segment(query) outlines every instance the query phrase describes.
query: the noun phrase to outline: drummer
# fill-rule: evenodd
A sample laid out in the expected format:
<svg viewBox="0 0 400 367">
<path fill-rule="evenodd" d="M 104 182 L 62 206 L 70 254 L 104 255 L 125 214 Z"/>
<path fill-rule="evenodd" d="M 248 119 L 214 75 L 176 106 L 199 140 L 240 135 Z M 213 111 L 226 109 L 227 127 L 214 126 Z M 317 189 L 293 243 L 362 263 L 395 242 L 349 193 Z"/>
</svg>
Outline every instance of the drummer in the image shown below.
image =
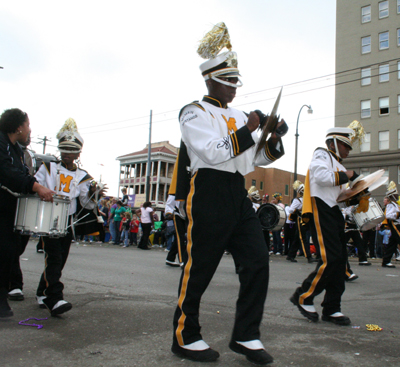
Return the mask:
<svg viewBox="0 0 400 367">
<path fill-rule="evenodd" d="M 355 183 L 358 176 L 354 171 L 347 170 L 340 162 L 348 156 L 354 142 L 360 141 L 363 131 L 362 125 L 355 120 L 348 128 L 337 127 L 329 129 L 326 136 L 326 143 L 327 149 L 317 148 L 314 153 L 307 175 L 305 185 L 302 215 L 303 221 L 310 223 L 311 231 L 314 245 L 320 250 L 321 258 L 316 267 L 296 290 L 290 300 L 299 310 L 301 314 L 311 321 L 318 322 L 319 316 L 314 305 L 314 298 L 325 290 L 325 295 L 323 303 L 322 320 L 341 325 L 347 325 L 351 323 L 350 318 L 341 313 L 341 298 L 345 288 L 345 276 L 347 256 L 347 250 L 344 229 L 344 219 L 337 203 L 338 196 L 344 190 L 346 182 Z"/>
<path fill-rule="evenodd" d="M 47 187 L 56 188 L 56 195 L 62 195 L 71 199 L 68 223 L 70 224 L 72 220 L 72 215 L 76 212 L 77 202 L 75 199 L 79 199 L 82 206 L 92 210 L 97 204 L 90 199 L 95 193 L 96 189 L 96 185 L 92 185 L 93 178 L 84 170 L 78 167 L 76 163 L 80 155 L 84 141 L 78 131 L 75 121 L 69 117 L 57 135 L 58 142 L 58 149 L 61 154 L 61 163 L 50 162 L 42 164 L 35 176 L 38 181 Z M 64 300 L 63 292 L 64 284 L 60 281 L 62 270 L 67 260 L 72 239 L 72 230 L 69 226 L 66 236 L 56 238 L 44 237 L 45 267 L 38 286 L 36 296 L 39 306 L 43 308 L 47 307 L 53 317 L 68 311 L 72 308 L 72 304 Z M 99 191 L 100 197 L 104 191 Z"/>
<path fill-rule="evenodd" d="M 42 200 L 51 201 L 52 197 L 53 191 L 39 184 L 35 178 L 29 175 L 28 169 L 24 163 L 24 156 L 20 146 L 16 143 L 25 143 L 29 137 L 30 131 L 30 123 L 28 115 L 18 108 L 5 110 L 0 117 L 0 224 L 0 317 L 9 317 L 14 314 L 7 301 L 11 264 L 17 250 L 17 244 L 20 240 L 19 234 L 13 230 L 17 203 L 17 198 L 8 191 L 9 190 L 15 193 L 32 194 L 36 192 Z"/>
</svg>

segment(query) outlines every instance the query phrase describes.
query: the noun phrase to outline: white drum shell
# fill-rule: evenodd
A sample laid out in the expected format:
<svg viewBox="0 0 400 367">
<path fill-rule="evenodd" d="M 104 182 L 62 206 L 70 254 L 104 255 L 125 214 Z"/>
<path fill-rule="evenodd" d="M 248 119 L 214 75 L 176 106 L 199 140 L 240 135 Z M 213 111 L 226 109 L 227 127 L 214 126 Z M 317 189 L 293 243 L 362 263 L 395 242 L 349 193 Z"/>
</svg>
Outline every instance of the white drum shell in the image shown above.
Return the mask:
<svg viewBox="0 0 400 367">
<path fill-rule="evenodd" d="M 259 215 L 262 227 L 263 230 L 274 231 L 280 231 L 283 227 L 286 221 L 286 215 L 285 211 L 281 206 L 269 203 L 265 204 L 263 204 L 258 210 L 257 212 Z M 274 220 L 269 223 L 268 224 L 263 221 L 260 214 L 263 210 L 268 210 L 272 213 L 273 213 Z"/>
<path fill-rule="evenodd" d="M 15 218 L 14 227 L 15 230 L 21 231 L 25 234 L 30 234 L 34 233 L 42 236 L 61 237 L 67 235 L 67 225 L 70 202 L 69 198 L 54 196 L 53 199 L 53 203 L 42 201 L 37 195 L 23 195 L 18 198 L 17 203 L 17 210 Z"/>
<path fill-rule="evenodd" d="M 360 231 L 366 231 L 373 228 L 377 225 L 381 223 L 385 218 L 384 214 L 381 208 L 376 200 L 370 197 L 369 202 L 369 208 L 367 212 L 363 213 L 364 212 L 358 213 L 354 212 L 353 214 L 355 223 Z M 355 209 L 359 206 L 357 205 Z"/>
</svg>

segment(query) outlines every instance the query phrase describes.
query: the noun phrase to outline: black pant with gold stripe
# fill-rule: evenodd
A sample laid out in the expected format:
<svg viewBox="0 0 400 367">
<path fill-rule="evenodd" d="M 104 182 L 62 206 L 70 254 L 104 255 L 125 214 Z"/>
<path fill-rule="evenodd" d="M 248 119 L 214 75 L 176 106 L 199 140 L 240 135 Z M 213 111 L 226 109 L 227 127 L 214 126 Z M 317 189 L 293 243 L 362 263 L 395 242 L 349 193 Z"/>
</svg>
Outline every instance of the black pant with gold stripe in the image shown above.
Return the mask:
<svg viewBox="0 0 400 367">
<path fill-rule="evenodd" d="M 393 224 L 393 221 L 388 221 L 389 223 L 389 227 L 391 231 L 391 235 L 389 239 L 389 243 L 387 245 L 383 245 L 383 253 L 382 264 L 384 265 L 390 263 L 393 255 L 394 254 L 396 253 L 397 245 L 400 244 L 400 225 L 397 225 Z"/>
<path fill-rule="evenodd" d="M 267 294 L 269 275 L 269 258 L 268 249 L 265 243 L 259 219 L 256 215 L 243 184 L 244 180 L 242 175 L 210 169 L 199 169 L 191 179 L 190 192 L 186 201 L 188 221 L 187 236 L 187 257 L 180 281 L 178 305 L 174 317 L 174 342 L 181 346 L 190 344 L 203 339 L 200 333 L 199 313 L 200 300 L 216 270 L 225 250 L 229 250 L 238 266 L 238 273 L 240 284 L 239 297 L 236 304 L 236 315 L 232 338 L 237 341 L 248 341 L 260 338 L 259 326 L 262 319 L 264 304 Z"/>
<path fill-rule="evenodd" d="M 316 197 L 312 197 L 313 213 L 313 219 L 311 222 L 311 231 L 313 242 L 320 252 L 321 258 L 318 263 L 315 270 L 303 281 L 302 286 L 296 291 L 299 295 L 299 303 L 305 305 L 312 305 L 315 297 L 325 290 L 325 296 L 322 304 L 323 308 L 323 314 L 327 316 L 341 311 L 341 297 L 345 289 L 345 276 L 347 256 L 346 247 L 345 234 L 344 230 L 345 224 L 343 216 L 338 206 L 332 208 L 323 201 Z"/>
</svg>

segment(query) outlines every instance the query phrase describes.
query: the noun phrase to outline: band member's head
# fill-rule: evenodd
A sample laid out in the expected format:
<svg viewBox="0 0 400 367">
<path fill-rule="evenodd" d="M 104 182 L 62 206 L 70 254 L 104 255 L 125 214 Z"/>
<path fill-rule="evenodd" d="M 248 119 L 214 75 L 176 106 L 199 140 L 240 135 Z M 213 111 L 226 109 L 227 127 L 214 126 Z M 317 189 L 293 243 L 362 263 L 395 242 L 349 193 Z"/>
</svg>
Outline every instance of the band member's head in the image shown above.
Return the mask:
<svg viewBox="0 0 400 367">
<path fill-rule="evenodd" d="M 4 111 L 0 117 L 0 131 L 6 134 L 16 134 L 17 141 L 21 144 L 25 145 L 30 137 L 30 123 L 28 115 L 24 112 L 17 108 L 13 108 Z"/>
<path fill-rule="evenodd" d="M 148 202 L 144 202 L 143 204 L 143 208 L 151 207 L 152 205 L 152 204 L 149 200 Z"/>
<path fill-rule="evenodd" d="M 248 195 L 251 201 L 257 203 L 259 203 L 261 200 L 261 196 L 260 198 L 259 192 L 256 188 L 255 186 L 251 186 L 248 191 Z"/>
<path fill-rule="evenodd" d="M 355 120 L 346 128 L 340 127 L 336 127 L 328 129 L 326 137 L 326 144 L 328 149 L 336 153 L 339 158 L 344 159 L 348 156 L 353 147 L 356 143 L 361 144 L 365 136 L 365 132 L 363 127 L 361 123 Z"/>
<path fill-rule="evenodd" d="M 383 202 L 384 206 L 388 205 L 390 202 L 390 200 L 388 196 L 386 196 L 385 198 L 384 196 Z"/>
<path fill-rule="evenodd" d="M 65 121 L 63 126 L 56 136 L 59 142 L 58 145 L 58 150 L 62 153 L 81 153 L 84 141 L 80 134 L 78 132 L 77 126 L 75 121 L 71 117 Z"/>
<path fill-rule="evenodd" d="M 304 185 L 301 181 L 297 180 L 293 183 L 293 188 L 297 193 L 301 198 L 304 194 Z"/>
<path fill-rule="evenodd" d="M 390 201 L 397 201 L 398 199 L 398 193 L 396 185 L 394 181 L 391 181 L 388 185 L 387 187 L 386 196 Z"/>
<path fill-rule="evenodd" d="M 235 96 L 237 87 L 241 87 L 242 83 L 239 79 L 239 74 L 237 57 L 236 53 L 231 51 L 232 47 L 227 27 L 223 22 L 215 25 L 211 31 L 206 34 L 200 42 L 197 52 L 203 58 L 208 60 L 200 65 L 200 69 L 207 86 L 209 95 L 216 98 L 225 105 L 233 100 Z M 224 47 L 227 51 L 220 53 Z"/>
</svg>

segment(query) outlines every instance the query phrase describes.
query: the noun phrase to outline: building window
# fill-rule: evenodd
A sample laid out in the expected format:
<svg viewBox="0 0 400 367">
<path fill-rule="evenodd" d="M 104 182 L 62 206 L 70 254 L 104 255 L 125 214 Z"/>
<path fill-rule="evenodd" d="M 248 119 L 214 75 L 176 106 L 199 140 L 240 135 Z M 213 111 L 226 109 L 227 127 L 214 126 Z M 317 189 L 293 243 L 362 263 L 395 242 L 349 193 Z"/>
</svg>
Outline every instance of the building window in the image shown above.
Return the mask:
<svg viewBox="0 0 400 367">
<path fill-rule="evenodd" d="M 370 53 L 371 51 L 371 36 L 366 36 L 368 37 L 362 37 L 361 42 L 362 40 L 362 54 Z"/>
<path fill-rule="evenodd" d="M 400 166 L 398 166 L 398 185 L 400 182 Z"/>
<path fill-rule="evenodd" d="M 381 131 L 383 132 L 379 132 L 379 150 L 388 150 L 389 148 L 389 131 Z"/>
<path fill-rule="evenodd" d="M 379 98 L 379 115 L 388 115 L 389 113 L 389 97 L 381 97 L 383 98 Z"/>
<path fill-rule="evenodd" d="M 389 16 L 389 4 L 388 0 L 387 0 L 379 3 L 379 19 L 384 18 Z"/>
<path fill-rule="evenodd" d="M 389 80 L 389 64 L 382 64 L 384 65 L 379 65 L 379 82 L 388 82 Z"/>
<path fill-rule="evenodd" d="M 371 21 L 371 6 L 366 6 L 361 8 L 362 19 L 362 23 L 366 23 Z"/>
<path fill-rule="evenodd" d="M 379 34 L 379 50 L 389 49 L 389 32 L 387 31 L 388 32 L 383 32 Z"/>
<path fill-rule="evenodd" d="M 361 145 L 360 148 L 361 152 L 367 152 L 371 150 L 370 143 L 370 139 L 371 135 L 370 133 L 366 133 L 365 136 L 364 141 Z"/>
<path fill-rule="evenodd" d="M 370 68 L 365 68 L 361 69 L 361 85 L 363 86 L 370 85 L 371 83 L 371 68 L 369 67 Z"/>
<path fill-rule="evenodd" d="M 400 115 L 400 95 L 398 95 L 398 112 Z"/>
<path fill-rule="evenodd" d="M 367 118 L 371 117 L 371 101 L 369 100 L 365 100 L 367 101 L 361 101 L 361 118 Z"/>
<path fill-rule="evenodd" d="M 263 181 L 260 181 L 260 190 L 263 190 Z"/>
<path fill-rule="evenodd" d="M 288 196 L 289 194 L 289 185 L 285 185 L 285 196 Z"/>
<path fill-rule="evenodd" d="M 400 149 L 400 130 L 398 130 L 398 149 Z"/>
<path fill-rule="evenodd" d="M 252 186 L 256 186 L 256 180 L 252 179 Z"/>
<path fill-rule="evenodd" d="M 400 28 L 398 29 L 397 30 L 397 45 L 400 46 Z"/>
<path fill-rule="evenodd" d="M 400 79 L 400 62 L 399 60 L 397 64 L 398 74 L 398 79 Z"/>
<path fill-rule="evenodd" d="M 397 13 L 400 14 L 400 0 L 397 0 Z"/>
</svg>

